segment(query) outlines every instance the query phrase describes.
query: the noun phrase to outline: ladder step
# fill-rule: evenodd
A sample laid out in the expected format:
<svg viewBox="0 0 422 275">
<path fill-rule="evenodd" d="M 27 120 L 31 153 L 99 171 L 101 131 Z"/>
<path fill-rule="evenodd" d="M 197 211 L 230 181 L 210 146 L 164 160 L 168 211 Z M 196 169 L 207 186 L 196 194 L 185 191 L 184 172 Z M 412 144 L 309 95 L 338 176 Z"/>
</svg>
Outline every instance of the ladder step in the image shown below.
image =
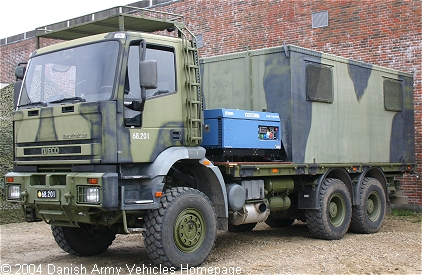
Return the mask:
<svg viewBox="0 0 422 275">
<path fill-rule="evenodd" d="M 143 232 L 147 230 L 144 228 L 128 228 L 128 231 L 131 233 L 141 233 Z"/>
<path fill-rule="evenodd" d="M 188 68 L 195 69 L 199 69 L 199 66 L 195 65 L 187 65 Z"/>
<path fill-rule="evenodd" d="M 200 104 L 203 102 L 200 101 L 188 100 L 188 103 L 191 104 Z"/>
<path fill-rule="evenodd" d="M 192 137 L 189 139 L 194 140 L 200 140 L 203 138 L 201 137 Z"/>
<path fill-rule="evenodd" d="M 200 83 L 195 82 L 191 82 L 189 83 L 188 84 L 188 85 L 193 86 L 200 86 Z"/>
<path fill-rule="evenodd" d="M 62 215 L 63 213 L 63 211 L 57 210 L 39 210 L 39 214 L 44 215 Z"/>
<path fill-rule="evenodd" d="M 193 119 L 189 119 L 189 121 L 194 122 L 202 122 L 202 120 L 200 119 L 195 119 L 191 118 Z"/>
</svg>

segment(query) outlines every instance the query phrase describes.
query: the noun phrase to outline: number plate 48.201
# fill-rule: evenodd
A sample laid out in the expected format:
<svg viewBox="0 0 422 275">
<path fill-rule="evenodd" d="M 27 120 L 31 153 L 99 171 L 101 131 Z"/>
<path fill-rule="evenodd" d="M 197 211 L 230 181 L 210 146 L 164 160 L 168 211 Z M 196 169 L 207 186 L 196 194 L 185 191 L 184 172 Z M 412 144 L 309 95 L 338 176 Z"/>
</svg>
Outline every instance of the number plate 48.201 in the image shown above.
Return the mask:
<svg viewBox="0 0 422 275">
<path fill-rule="evenodd" d="M 50 198 L 56 198 L 56 190 L 38 190 L 37 193 L 37 198 L 49 199 Z"/>
</svg>

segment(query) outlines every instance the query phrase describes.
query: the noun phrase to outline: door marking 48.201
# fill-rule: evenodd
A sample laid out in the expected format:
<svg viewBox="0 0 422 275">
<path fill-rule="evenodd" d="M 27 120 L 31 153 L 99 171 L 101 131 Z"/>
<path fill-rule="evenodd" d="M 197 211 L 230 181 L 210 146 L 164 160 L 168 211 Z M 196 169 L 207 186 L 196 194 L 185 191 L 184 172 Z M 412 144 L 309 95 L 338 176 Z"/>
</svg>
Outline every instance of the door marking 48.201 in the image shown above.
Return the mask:
<svg viewBox="0 0 422 275">
<path fill-rule="evenodd" d="M 142 133 L 136 132 L 132 134 L 132 139 L 139 140 L 146 140 L 150 139 L 150 137 L 149 133 L 145 133 L 141 132 Z"/>
</svg>

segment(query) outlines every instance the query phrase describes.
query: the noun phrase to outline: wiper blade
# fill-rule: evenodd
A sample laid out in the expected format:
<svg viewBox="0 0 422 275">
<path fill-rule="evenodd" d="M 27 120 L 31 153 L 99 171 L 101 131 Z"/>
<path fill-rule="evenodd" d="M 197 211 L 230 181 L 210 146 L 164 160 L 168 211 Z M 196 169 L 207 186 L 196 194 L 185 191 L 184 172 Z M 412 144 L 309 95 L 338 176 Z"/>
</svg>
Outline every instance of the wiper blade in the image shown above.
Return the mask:
<svg viewBox="0 0 422 275">
<path fill-rule="evenodd" d="M 170 93 L 170 91 L 168 90 L 159 90 L 153 94 L 153 96 L 157 96 L 158 95 Z"/>
<path fill-rule="evenodd" d="M 86 100 L 84 98 L 80 97 L 71 97 L 67 98 L 64 98 L 57 100 L 50 101 L 49 103 L 59 103 L 67 101 L 73 101 L 74 103 L 77 102 L 85 102 Z"/>
<path fill-rule="evenodd" d="M 35 102 L 31 102 L 24 104 L 16 106 L 18 107 L 22 107 L 36 105 L 41 105 L 43 107 L 47 106 L 47 104 L 41 101 L 37 101 Z"/>
</svg>

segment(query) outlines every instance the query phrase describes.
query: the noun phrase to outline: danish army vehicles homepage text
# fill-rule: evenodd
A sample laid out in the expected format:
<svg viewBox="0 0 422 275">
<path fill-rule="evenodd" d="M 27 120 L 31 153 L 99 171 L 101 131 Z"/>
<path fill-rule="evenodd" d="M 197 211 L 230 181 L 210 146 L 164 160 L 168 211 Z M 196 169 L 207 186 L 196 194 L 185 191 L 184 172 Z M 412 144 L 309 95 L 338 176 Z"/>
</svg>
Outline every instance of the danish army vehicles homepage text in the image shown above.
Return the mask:
<svg viewBox="0 0 422 275">
<path fill-rule="evenodd" d="M 155 263 L 175 268 L 200 265 L 211 252 L 218 230 L 249 231 L 260 221 L 274 227 L 290 226 L 296 219 L 305 221 L 313 237 L 330 240 L 342 238 L 346 232 L 373 233 L 379 231 L 390 203 L 407 201 L 399 189 L 401 176 L 414 170 L 414 153 L 413 80 L 411 75 L 293 46 L 286 46 L 199 59 L 195 38 L 176 15 L 140 10 L 140 14 L 149 12 L 154 18 L 119 13 L 94 21 L 40 34 L 38 38 L 54 38 L 66 41 L 33 51 L 27 64 L 16 68 L 16 109 L 13 114 L 15 155 L 14 170 L 5 176 L 7 201 L 21 203 L 27 221 L 41 220 L 50 224 L 54 238 L 59 246 L 68 253 L 82 256 L 103 253 L 112 243 L 116 234 L 143 233 L 146 250 Z"/>
</svg>

